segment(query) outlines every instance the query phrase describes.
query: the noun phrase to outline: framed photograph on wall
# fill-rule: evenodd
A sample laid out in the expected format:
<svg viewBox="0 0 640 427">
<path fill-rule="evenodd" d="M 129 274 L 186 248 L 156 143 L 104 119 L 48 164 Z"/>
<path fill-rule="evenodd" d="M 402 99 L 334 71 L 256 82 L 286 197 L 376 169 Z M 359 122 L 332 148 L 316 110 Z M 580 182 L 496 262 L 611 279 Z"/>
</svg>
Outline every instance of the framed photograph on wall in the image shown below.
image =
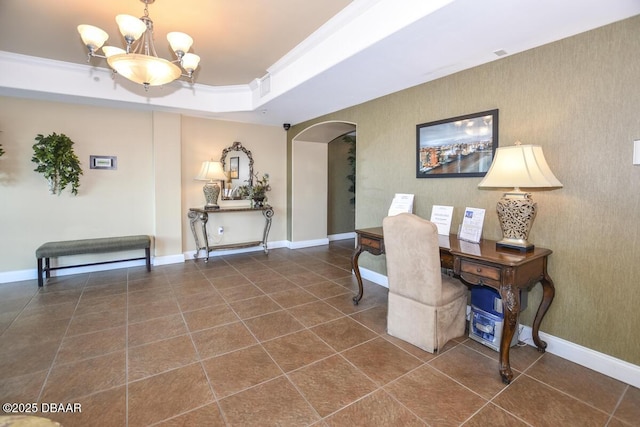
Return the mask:
<svg viewBox="0 0 640 427">
<path fill-rule="evenodd" d="M 229 162 L 230 167 L 229 172 L 230 170 L 230 178 L 233 179 L 238 179 L 239 177 L 239 157 L 231 157 L 230 160 L 230 164 Z"/>
<path fill-rule="evenodd" d="M 492 110 L 416 125 L 416 178 L 473 177 L 483 177 L 490 168 L 498 143 L 498 109 Z"/>
</svg>

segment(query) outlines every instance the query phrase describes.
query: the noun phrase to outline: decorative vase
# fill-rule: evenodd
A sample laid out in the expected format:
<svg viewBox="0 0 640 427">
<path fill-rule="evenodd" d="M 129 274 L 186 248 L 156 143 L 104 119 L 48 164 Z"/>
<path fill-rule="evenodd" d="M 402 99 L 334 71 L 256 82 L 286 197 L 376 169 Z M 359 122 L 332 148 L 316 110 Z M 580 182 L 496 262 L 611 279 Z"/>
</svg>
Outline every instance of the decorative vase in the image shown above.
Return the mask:
<svg viewBox="0 0 640 427">
<path fill-rule="evenodd" d="M 265 197 L 264 195 L 258 196 L 257 195 L 253 197 L 254 207 L 263 207 L 264 205 Z"/>
</svg>

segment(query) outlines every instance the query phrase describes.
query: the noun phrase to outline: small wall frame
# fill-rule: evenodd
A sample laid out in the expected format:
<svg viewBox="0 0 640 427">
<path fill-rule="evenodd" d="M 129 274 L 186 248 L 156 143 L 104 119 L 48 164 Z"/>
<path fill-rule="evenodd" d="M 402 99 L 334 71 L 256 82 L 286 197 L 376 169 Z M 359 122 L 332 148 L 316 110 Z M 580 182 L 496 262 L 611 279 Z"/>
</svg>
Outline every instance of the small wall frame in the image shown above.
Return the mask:
<svg viewBox="0 0 640 427">
<path fill-rule="evenodd" d="M 113 170 L 117 169 L 117 156 L 110 156 L 90 155 L 90 169 Z"/>
</svg>

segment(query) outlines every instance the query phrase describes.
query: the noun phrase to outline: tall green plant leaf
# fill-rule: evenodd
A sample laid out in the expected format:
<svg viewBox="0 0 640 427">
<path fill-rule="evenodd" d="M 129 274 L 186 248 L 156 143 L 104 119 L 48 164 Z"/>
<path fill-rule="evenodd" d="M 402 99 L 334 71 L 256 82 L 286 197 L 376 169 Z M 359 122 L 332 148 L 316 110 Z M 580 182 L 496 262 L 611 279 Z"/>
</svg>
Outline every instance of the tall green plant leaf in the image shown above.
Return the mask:
<svg viewBox="0 0 640 427">
<path fill-rule="evenodd" d="M 37 164 L 35 171 L 41 173 L 48 181 L 51 194 L 59 194 L 70 184 L 72 194 L 77 195 L 79 186 L 79 178 L 83 173 L 78 157 L 74 154 L 73 147 L 74 143 L 70 138 L 63 134 L 52 133 L 46 137 L 39 133 L 35 139 L 37 143 L 33 145 L 34 154 L 31 161 Z"/>
</svg>

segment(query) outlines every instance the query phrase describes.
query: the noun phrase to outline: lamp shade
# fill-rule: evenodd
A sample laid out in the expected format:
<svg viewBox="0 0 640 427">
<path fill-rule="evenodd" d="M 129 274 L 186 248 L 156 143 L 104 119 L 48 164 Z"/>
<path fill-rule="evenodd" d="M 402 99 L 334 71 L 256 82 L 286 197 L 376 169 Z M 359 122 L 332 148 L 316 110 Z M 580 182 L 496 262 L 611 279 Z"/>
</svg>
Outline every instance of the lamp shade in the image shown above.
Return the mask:
<svg viewBox="0 0 640 427">
<path fill-rule="evenodd" d="M 222 180 L 226 179 L 224 171 L 220 162 L 206 161 L 202 163 L 201 169 L 199 173 L 195 178 L 197 180 L 207 181 Z"/>
<path fill-rule="evenodd" d="M 121 14 L 116 16 L 116 21 L 118 25 L 120 31 L 122 35 L 125 39 L 130 38 L 136 41 L 147 29 L 146 24 L 140 19 L 130 15 Z"/>
<path fill-rule="evenodd" d="M 102 50 L 106 57 L 108 58 L 115 55 L 122 54 L 126 54 L 126 51 L 120 48 L 112 46 L 104 46 L 103 45 Z"/>
<path fill-rule="evenodd" d="M 182 65 L 184 69 L 188 72 L 192 72 L 197 68 L 200 61 L 200 57 L 198 55 L 190 53 L 187 53 L 183 56 L 182 61 Z"/>
<path fill-rule="evenodd" d="M 89 25 L 83 24 L 77 27 L 79 33 L 85 45 L 90 48 L 90 50 L 94 51 L 102 47 L 108 38 L 108 34 L 103 30 L 97 27 Z"/>
<path fill-rule="evenodd" d="M 180 32 L 171 32 L 167 34 L 167 39 L 169 42 L 171 47 L 174 52 L 182 52 L 183 54 L 189 51 L 193 43 L 193 39 L 188 35 L 184 33 Z"/>
<path fill-rule="evenodd" d="M 480 188 L 560 188 L 563 186 L 550 169 L 546 161 L 541 147 L 536 145 L 521 145 L 518 141 L 516 145 L 497 148 L 494 159 L 488 172 L 478 186 Z"/>
<path fill-rule="evenodd" d="M 156 86 L 169 83 L 180 77 L 181 72 L 179 67 L 167 60 L 153 56 L 138 54 L 126 54 L 107 55 L 107 62 L 119 74 L 134 82 L 151 86 Z"/>
</svg>

